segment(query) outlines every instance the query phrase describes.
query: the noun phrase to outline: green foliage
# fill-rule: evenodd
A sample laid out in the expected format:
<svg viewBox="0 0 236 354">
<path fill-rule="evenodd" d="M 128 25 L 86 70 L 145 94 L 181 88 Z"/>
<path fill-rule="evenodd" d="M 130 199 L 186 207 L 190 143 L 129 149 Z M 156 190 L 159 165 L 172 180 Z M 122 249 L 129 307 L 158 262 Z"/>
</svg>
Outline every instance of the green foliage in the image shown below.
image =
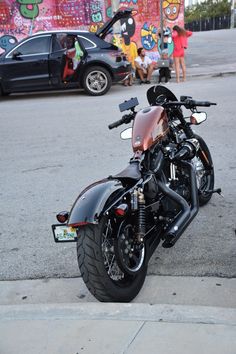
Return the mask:
<svg viewBox="0 0 236 354">
<path fill-rule="evenodd" d="M 185 22 L 188 23 L 194 21 L 198 21 L 201 19 L 211 18 L 219 16 L 230 15 L 231 11 L 231 4 L 232 3 L 227 0 L 208 0 L 202 3 L 199 3 L 190 7 L 185 8 Z"/>
</svg>

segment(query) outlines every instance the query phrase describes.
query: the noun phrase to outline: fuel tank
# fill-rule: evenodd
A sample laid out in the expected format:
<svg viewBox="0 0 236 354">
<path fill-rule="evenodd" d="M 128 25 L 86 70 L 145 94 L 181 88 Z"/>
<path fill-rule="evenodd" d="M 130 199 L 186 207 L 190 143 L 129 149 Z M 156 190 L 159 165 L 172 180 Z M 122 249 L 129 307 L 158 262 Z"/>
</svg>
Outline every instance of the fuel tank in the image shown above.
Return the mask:
<svg viewBox="0 0 236 354">
<path fill-rule="evenodd" d="M 143 109 L 137 113 L 134 121 L 132 137 L 132 146 L 134 152 L 139 151 L 145 151 L 162 139 L 167 135 L 169 129 L 168 124 L 168 119 L 165 111 L 163 107 L 159 106 L 152 106 Z"/>
</svg>

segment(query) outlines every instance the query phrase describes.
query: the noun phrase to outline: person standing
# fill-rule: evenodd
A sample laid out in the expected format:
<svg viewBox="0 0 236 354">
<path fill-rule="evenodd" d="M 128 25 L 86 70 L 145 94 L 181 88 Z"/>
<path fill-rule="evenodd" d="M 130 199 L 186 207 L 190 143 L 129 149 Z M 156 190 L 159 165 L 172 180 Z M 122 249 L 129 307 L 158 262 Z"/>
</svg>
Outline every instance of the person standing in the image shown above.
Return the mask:
<svg viewBox="0 0 236 354">
<path fill-rule="evenodd" d="M 192 34 L 192 32 L 185 29 L 176 25 L 173 27 L 172 38 L 174 43 L 174 47 L 173 56 L 176 75 L 176 80 L 178 84 L 180 81 L 180 68 L 181 66 L 183 77 L 183 81 L 187 80 L 186 79 L 186 75 L 185 54 L 185 49 L 187 49 L 188 43 L 188 39 Z"/>
<path fill-rule="evenodd" d="M 149 57 L 145 55 L 145 51 L 142 47 L 138 49 L 138 55 L 136 59 L 135 58 L 135 63 L 136 71 L 140 79 L 141 79 L 140 84 L 147 83 L 145 84 L 150 84 L 151 76 L 154 69 L 154 67 L 152 61 Z M 146 76 L 146 80 L 145 82 L 145 78 Z"/>
</svg>

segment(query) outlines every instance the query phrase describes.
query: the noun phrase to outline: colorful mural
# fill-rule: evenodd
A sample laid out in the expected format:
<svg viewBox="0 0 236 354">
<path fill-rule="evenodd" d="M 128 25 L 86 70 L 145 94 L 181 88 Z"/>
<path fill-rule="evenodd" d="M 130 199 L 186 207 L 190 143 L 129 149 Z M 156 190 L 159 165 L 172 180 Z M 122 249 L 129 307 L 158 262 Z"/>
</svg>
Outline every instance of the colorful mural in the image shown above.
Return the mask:
<svg viewBox="0 0 236 354">
<path fill-rule="evenodd" d="M 86 29 L 94 32 L 108 19 L 112 17 L 112 0 L 0 0 L 0 52 L 7 50 L 13 46 L 16 42 L 33 33 L 46 30 L 69 28 L 74 29 Z M 132 16 L 125 20 L 121 20 L 120 33 L 114 35 L 113 41 L 125 51 L 131 62 L 136 54 L 137 47 L 143 46 L 152 60 L 156 60 L 159 56 L 158 49 L 158 32 L 160 28 L 160 2 L 153 0 L 120 0 L 119 8 L 130 7 L 134 9 Z M 184 0 L 163 0 L 163 23 L 165 28 L 171 28 L 176 24 L 183 26 L 184 22 Z"/>
</svg>

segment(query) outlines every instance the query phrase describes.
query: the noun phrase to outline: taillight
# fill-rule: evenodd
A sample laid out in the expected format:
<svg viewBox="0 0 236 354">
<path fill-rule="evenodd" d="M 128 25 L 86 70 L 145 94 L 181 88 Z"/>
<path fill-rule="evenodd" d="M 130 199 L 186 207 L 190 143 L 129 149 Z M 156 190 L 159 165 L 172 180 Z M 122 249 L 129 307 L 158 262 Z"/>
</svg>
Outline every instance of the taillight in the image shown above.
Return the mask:
<svg viewBox="0 0 236 354">
<path fill-rule="evenodd" d="M 114 57 L 115 61 L 117 62 L 121 62 L 122 60 L 126 60 L 126 58 L 123 54 L 123 53 L 120 52 L 116 53 L 114 53 L 114 52 L 109 54 L 113 57 Z"/>
<path fill-rule="evenodd" d="M 64 223 L 68 220 L 69 214 L 67 211 L 63 211 L 61 212 L 56 215 L 57 220 L 61 223 Z"/>
<path fill-rule="evenodd" d="M 116 206 L 115 211 L 116 216 L 121 217 L 125 216 L 128 211 L 128 205 L 123 203 L 124 204 L 120 204 L 117 208 Z"/>
</svg>

